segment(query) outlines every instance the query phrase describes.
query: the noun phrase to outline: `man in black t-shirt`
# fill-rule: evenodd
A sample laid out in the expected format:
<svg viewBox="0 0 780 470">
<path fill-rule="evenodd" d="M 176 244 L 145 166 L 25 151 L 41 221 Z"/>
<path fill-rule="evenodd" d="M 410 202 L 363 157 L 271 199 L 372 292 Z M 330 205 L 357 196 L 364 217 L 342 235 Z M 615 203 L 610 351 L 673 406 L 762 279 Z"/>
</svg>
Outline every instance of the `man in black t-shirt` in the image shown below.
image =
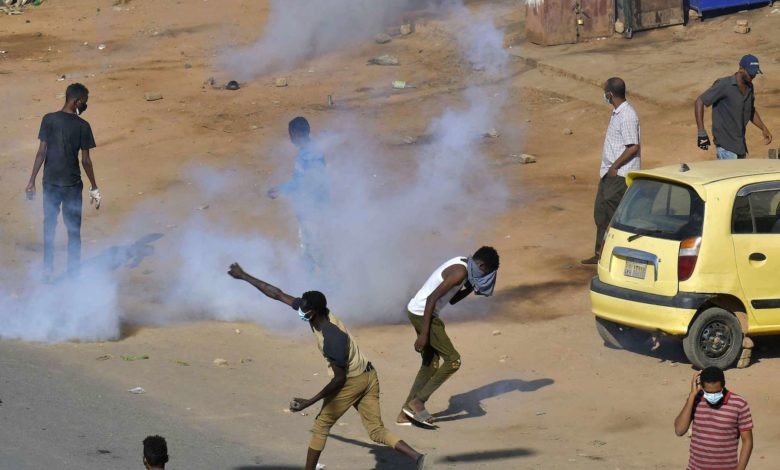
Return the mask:
<svg viewBox="0 0 780 470">
<path fill-rule="evenodd" d="M 89 150 L 96 147 L 90 124 L 79 116 L 87 110 L 88 89 L 80 83 L 73 83 L 66 89 L 65 104 L 60 111 L 47 114 L 43 117 L 38 137 L 40 142 L 31 176 L 26 189 L 28 199 L 33 199 L 36 191 L 35 183 L 40 167 L 44 165 L 43 184 L 44 227 L 44 280 L 49 282 L 53 270 L 54 238 L 58 215 L 61 208 L 68 235 L 68 272 L 72 275 L 77 273 L 80 263 L 81 241 L 82 195 L 83 187 L 78 159 L 79 149 L 82 154 L 82 164 L 91 184 L 90 193 L 90 202 L 99 210 L 101 198 L 95 178 Z"/>
</svg>

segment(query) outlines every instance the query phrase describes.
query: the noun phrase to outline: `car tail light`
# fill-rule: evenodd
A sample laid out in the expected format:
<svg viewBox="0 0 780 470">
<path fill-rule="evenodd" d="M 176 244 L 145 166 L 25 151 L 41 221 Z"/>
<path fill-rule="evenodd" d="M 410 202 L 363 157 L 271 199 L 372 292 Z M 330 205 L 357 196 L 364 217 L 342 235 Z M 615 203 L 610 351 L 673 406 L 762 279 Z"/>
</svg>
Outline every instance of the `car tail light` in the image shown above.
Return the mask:
<svg viewBox="0 0 780 470">
<path fill-rule="evenodd" d="M 699 253 L 701 241 L 701 237 L 691 237 L 680 242 L 678 258 L 678 280 L 683 281 L 688 280 L 691 276 L 695 268 Z"/>
</svg>

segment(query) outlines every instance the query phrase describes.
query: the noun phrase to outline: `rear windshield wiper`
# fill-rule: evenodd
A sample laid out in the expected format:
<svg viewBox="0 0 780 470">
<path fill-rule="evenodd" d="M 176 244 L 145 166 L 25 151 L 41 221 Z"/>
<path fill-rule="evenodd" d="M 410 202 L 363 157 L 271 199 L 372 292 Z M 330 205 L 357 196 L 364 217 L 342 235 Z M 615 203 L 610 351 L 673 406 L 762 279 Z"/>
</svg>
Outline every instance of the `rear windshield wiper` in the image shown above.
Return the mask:
<svg viewBox="0 0 780 470">
<path fill-rule="evenodd" d="M 628 238 L 627 242 L 632 242 L 637 239 L 647 235 L 653 235 L 657 234 L 664 233 L 664 231 L 659 229 L 655 229 L 653 230 L 648 231 L 645 233 L 638 233 L 633 235 Z"/>
</svg>

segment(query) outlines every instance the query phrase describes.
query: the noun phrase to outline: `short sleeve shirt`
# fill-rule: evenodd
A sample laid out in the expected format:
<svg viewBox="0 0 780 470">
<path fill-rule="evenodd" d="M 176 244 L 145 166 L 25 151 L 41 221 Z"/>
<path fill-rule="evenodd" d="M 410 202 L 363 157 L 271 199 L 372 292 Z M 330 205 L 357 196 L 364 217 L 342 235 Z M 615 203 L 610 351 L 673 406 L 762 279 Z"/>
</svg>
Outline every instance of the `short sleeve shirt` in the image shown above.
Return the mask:
<svg viewBox="0 0 780 470">
<path fill-rule="evenodd" d="M 600 178 L 604 177 L 613 163 L 621 156 L 627 146 L 640 145 L 640 126 L 638 116 L 634 108 L 625 100 L 623 103 L 613 110 L 607 130 L 602 153 L 602 160 L 600 170 Z M 630 171 L 641 169 L 641 157 L 640 152 L 618 169 L 618 176 L 625 177 Z"/>
<path fill-rule="evenodd" d="M 318 348 L 326 360 L 346 369 L 348 378 L 358 376 L 366 372 L 370 361 L 362 354 L 357 344 L 350 333 L 341 321 L 331 312 L 328 316 L 328 322 L 324 323 L 321 331 L 318 331 L 312 327 L 311 330 L 317 341 Z M 292 306 L 294 310 L 298 310 L 301 302 L 301 298 L 296 298 L 293 302 Z M 344 360 L 343 351 L 346 347 L 346 360 Z"/>
<path fill-rule="evenodd" d="M 753 429 L 753 421 L 749 405 L 743 397 L 731 392 L 727 392 L 720 408 L 712 408 L 701 395 L 694 406 L 694 411 L 688 470 L 697 470 L 734 469 L 738 463 L 738 449 L 740 433 Z"/>
<path fill-rule="evenodd" d="M 64 187 L 75 186 L 81 182 L 81 176 L 78 158 L 78 152 L 83 149 L 87 150 L 96 147 L 90 124 L 76 114 L 60 111 L 47 114 L 42 119 L 38 139 L 46 143 L 47 147 L 44 164 L 43 183 L 51 185 Z"/>
<path fill-rule="evenodd" d="M 735 75 L 717 79 L 711 87 L 702 94 L 700 98 L 705 106 L 712 106 L 712 133 L 715 145 L 723 148 L 741 156 L 747 154 L 747 150 L 745 138 L 745 131 L 748 123 L 753 119 L 754 111 L 754 93 L 752 85 L 748 84 L 744 93 L 740 91 Z"/>
</svg>

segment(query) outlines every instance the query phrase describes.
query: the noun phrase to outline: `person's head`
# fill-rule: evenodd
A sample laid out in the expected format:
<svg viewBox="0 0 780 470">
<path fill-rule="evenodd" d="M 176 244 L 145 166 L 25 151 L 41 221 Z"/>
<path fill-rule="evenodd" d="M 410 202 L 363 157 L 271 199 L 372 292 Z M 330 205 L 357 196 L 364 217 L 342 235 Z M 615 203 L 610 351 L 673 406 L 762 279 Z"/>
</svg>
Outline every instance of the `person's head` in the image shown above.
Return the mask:
<svg viewBox="0 0 780 470">
<path fill-rule="evenodd" d="M 723 371 L 717 367 L 711 366 L 702 370 L 699 377 L 700 384 L 704 393 L 716 393 L 722 391 L 725 386 L 725 377 Z"/>
<path fill-rule="evenodd" d="M 146 437 L 143 441 L 143 461 L 146 469 L 164 469 L 165 465 L 169 460 L 166 440 L 162 437 L 158 435 Z"/>
<path fill-rule="evenodd" d="M 753 78 L 758 74 L 762 73 L 759 66 L 759 62 L 757 57 L 751 54 L 747 54 L 740 59 L 739 65 L 739 69 L 738 73 L 742 76 L 743 81 L 747 83 L 752 83 Z"/>
<path fill-rule="evenodd" d="M 89 92 L 87 88 L 82 83 L 73 83 L 67 87 L 65 97 L 66 107 L 68 107 L 79 114 L 83 113 L 87 108 L 87 104 Z"/>
<path fill-rule="evenodd" d="M 288 127 L 289 136 L 293 144 L 299 147 L 309 141 L 310 129 L 309 122 L 303 117 L 299 116 L 290 121 Z"/>
<path fill-rule="evenodd" d="M 329 310 L 327 307 L 327 300 L 324 294 L 318 291 L 306 291 L 301 297 L 301 303 L 298 310 L 305 315 L 305 319 L 312 321 L 316 321 L 322 318 L 326 318 L 329 314 Z"/>
<path fill-rule="evenodd" d="M 472 257 L 481 271 L 486 274 L 490 273 L 497 270 L 499 266 L 499 256 L 497 252 L 493 247 L 487 246 L 483 246 L 476 251 Z"/>
<path fill-rule="evenodd" d="M 626 86 L 624 81 L 618 77 L 611 77 L 604 84 L 603 90 L 604 92 L 604 99 L 609 103 L 615 105 L 625 101 L 626 95 Z"/>
</svg>

